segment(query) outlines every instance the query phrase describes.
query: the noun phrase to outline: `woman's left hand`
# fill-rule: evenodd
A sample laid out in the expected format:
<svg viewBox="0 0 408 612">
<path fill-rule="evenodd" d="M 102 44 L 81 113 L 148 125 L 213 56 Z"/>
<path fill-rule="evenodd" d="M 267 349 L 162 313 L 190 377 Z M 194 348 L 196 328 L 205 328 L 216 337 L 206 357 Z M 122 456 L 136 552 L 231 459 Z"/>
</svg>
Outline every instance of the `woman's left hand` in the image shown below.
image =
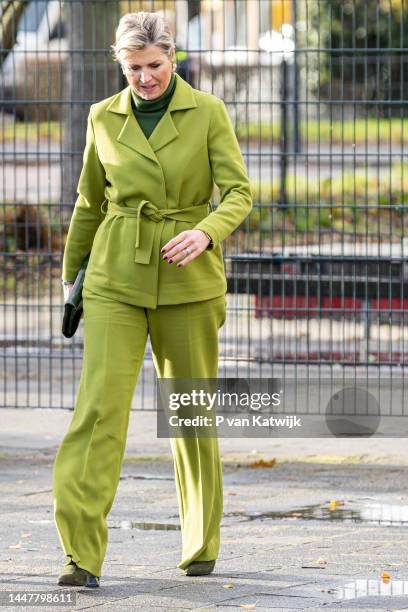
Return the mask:
<svg viewBox="0 0 408 612">
<path fill-rule="evenodd" d="M 203 231 L 194 229 L 181 232 L 164 245 L 161 251 L 164 260 L 166 260 L 170 263 L 177 263 L 177 267 L 183 267 L 201 254 L 207 247 L 210 241 L 207 235 Z"/>
</svg>

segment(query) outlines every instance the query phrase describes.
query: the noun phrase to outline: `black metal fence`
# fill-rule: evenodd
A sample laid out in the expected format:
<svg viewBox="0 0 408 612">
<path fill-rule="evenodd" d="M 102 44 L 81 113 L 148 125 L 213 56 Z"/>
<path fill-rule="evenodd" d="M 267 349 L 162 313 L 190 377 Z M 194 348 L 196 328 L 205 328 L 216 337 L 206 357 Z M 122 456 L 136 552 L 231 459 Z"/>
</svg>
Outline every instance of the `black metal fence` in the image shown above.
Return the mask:
<svg viewBox="0 0 408 612">
<path fill-rule="evenodd" d="M 408 167 L 404 155 L 408 140 L 407 106 L 408 92 L 408 3 L 403 0 L 221 0 L 144 2 L 99 0 L 1 2 L 0 57 L 1 212 L 0 247 L 1 262 L 0 335 L 4 407 L 73 407 L 82 360 L 82 325 L 72 341 L 61 335 L 63 298 L 60 283 L 62 254 L 80 170 L 89 105 L 120 90 L 125 84 L 109 50 L 120 15 L 133 10 L 163 11 L 175 32 L 179 73 L 195 87 L 223 98 L 232 117 L 252 183 L 255 204 L 251 215 L 224 244 L 229 289 L 227 322 L 220 335 L 221 375 L 266 377 L 312 371 L 323 377 L 340 371 L 367 375 L 404 374 L 408 348 L 406 332 L 408 306 L 406 249 L 407 238 Z M 151 408 L 154 374 L 149 347 L 133 405 Z"/>
</svg>

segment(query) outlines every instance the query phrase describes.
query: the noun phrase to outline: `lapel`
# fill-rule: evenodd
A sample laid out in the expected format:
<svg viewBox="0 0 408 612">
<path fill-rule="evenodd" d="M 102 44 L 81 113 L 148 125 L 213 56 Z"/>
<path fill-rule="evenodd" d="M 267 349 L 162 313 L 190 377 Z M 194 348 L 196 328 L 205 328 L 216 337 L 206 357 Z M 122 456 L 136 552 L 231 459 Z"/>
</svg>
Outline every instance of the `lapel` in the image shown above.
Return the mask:
<svg viewBox="0 0 408 612">
<path fill-rule="evenodd" d="M 131 104 L 131 90 L 129 85 L 115 96 L 108 106 L 106 110 L 123 116 L 123 124 L 117 136 L 117 141 L 126 146 L 134 150 L 159 164 L 155 152 L 172 141 L 180 135 L 172 119 L 171 112 L 178 110 L 184 110 L 197 107 L 197 105 L 192 87 L 176 73 L 177 84 L 173 95 L 166 111 L 155 128 L 148 140 L 146 138 L 133 112 Z"/>
</svg>

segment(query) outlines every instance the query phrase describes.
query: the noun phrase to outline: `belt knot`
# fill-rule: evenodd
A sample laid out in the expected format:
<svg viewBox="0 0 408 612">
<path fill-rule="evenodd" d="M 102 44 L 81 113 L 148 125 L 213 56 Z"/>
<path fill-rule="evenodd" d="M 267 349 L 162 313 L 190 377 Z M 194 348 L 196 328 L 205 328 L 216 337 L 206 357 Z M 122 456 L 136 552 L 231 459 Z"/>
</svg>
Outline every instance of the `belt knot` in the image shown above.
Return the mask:
<svg viewBox="0 0 408 612">
<path fill-rule="evenodd" d="M 160 210 L 156 208 L 156 210 L 151 209 L 146 205 L 144 208 L 143 213 L 145 216 L 149 218 L 149 220 L 153 221 L 157 223 L 163 220 L 165 217 L 161 212 Z"/>
<path fill-rule="evenodd" d="M 145 225 L 146 239 L 146 243 L 142 248 L 140 244 L 141 232 L 141 216 L 145 217 L 147 221 L 152 221 L 156 224 L 169 220 L 177 221 L 178 220 L 196 223 L 207 216 L 209 203 L 199 204 L 184 208 L 170 209 L 161 209 L 148 200 L 140 200 L 137 205 L 131 207 L 127 206 L 125 200 L 122 206 L 115 202 L 110 202 L 104 201 L 101 207 L 102 213 L 104 204 L 109 203 L 105 215 L 114 216 L 132 217 L 136 219 L 136 236 L 135 245 L 136 253 L 134 262 L 148 264 L 150 260 L 153 242 L 160 240 L 160 236 L 152 229 L 156 226 Z"/>
</svg>

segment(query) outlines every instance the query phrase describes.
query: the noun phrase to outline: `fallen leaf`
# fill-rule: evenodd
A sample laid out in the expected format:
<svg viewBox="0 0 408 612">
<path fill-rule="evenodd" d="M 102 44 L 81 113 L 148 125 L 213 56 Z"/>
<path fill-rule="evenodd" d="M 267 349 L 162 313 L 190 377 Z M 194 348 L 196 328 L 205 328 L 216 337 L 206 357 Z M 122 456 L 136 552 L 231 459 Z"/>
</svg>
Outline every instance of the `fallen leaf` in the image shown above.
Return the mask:
<svg viewBox="0 0 408 612">
<path fill-rule="evenodd" d="M 256 609 L 256 604 L 240 604 L 241 609 L 242 608 L 251 610 Z"/>
<path fill-rule="evenodd" d="M 234 492 L 229 492 L 228 495 L 235 496 L 238 494 Z"/>
<path fill-rule="evenodd" d="M 385 571 L 383 571 L 381 575 L 381 579 L 384 583 L 388 583 L 390 581 L 391 577 L 390 573 Z"/>
<path fill-rule="evenodd" d="M 273 467 L 276 463 L 276 458 L 273 458 L 273 459 L 266 461 L 262 459 L 256 461 L 249 464 L 249 467 L 254 468 L 258 468 L 263 467 L 261 468 L 269 467 Z"/>
<path fill-rule="evenodd" d="M 230 583 L 223 585 L 223 588 L 230 589 L 228 588 L 233 588 L 234 585 Z"/>
<path fill-rule="evenodd" d="M 343 506 L 345 502 L 337 500 L 331 500 L 329 506 L 330 510 L 336 510 L 338 506 Z"/>
</svg>

